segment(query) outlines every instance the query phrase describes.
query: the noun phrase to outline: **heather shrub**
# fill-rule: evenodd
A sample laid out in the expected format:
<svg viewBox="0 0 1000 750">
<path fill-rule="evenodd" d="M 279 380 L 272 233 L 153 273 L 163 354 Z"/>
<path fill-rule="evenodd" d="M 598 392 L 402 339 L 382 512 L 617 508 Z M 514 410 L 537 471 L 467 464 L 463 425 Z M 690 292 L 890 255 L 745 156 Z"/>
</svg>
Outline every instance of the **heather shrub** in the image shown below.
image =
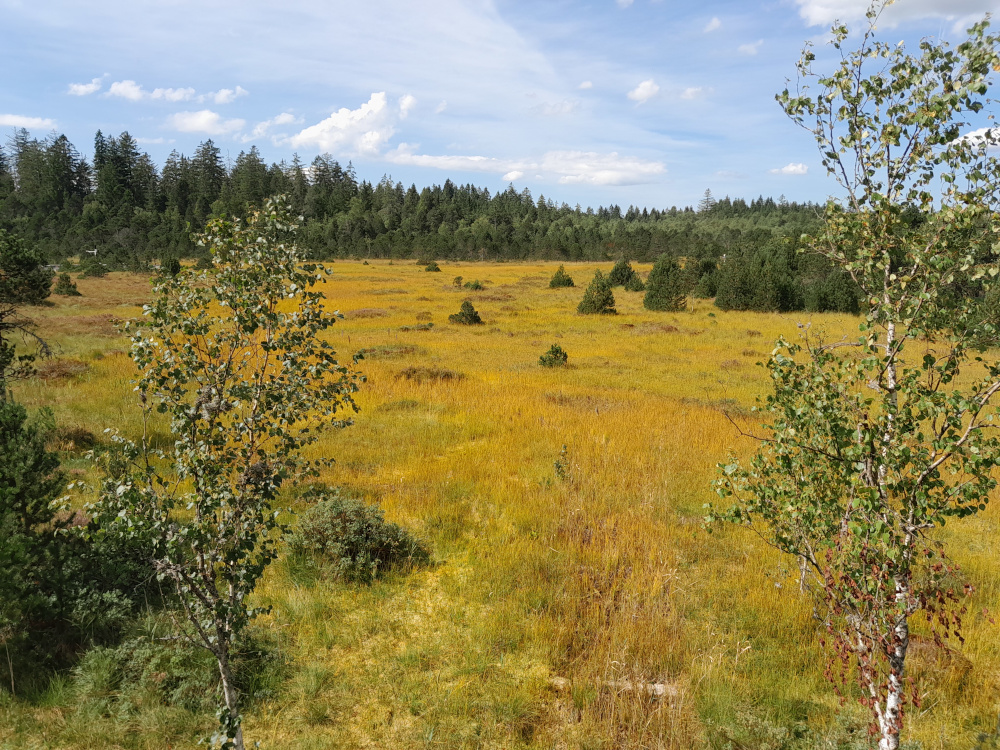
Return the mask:
<svg viewBox="0 0 1000 750">
<path fill-rule="evenodd" d="M 431 560 L 428 548 L 410 532 L 397 524 L 386 521 L 381 509 L 352 498 L 340 496 L 338 492 L 320 491 L 321 499 L 301 516 L 296 531 L 288 538 L 291 553 L 322 576 L 356 582 L 369 583 L 387 570 L 403 566 L 426 564 Z"/>
</svg>

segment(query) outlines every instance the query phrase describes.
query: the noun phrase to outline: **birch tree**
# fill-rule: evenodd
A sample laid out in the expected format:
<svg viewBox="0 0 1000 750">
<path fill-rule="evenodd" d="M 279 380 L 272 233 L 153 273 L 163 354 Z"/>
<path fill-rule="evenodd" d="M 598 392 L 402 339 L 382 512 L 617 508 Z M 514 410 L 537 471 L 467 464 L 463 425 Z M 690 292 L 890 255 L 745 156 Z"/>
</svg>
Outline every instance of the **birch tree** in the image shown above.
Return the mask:
<svg viewBox="0 0 1000 750">
<path fill-rule="evenodd" d="M 918 701 L 904 677 L 912 617 L 923 614 L 936 639 L 961 637 L 963 586 L 960 572 L 935 533 L 948 521 L 981 512 L 996 484 L 991 472 L 1000 462 L 995 403 L 1000 386 L 1000 364 L 982 352 L 998 338 L 991 312 L 997 266 L 999 166 L 988 150 L 1000 140 L 988 126 L 988 90 L 1000 62 L 997 36 L 987 33 L 987 21 L 974 25 L 958 46 L 925 39 L 916 54 L 878 40 L 876 22 L 885 4 L 871 6 L 855 49 L 845 25 L 834 25 L 831 44 L 838 58 L 831 74 L 815 73 L 816 53 L 807 45 L 798 64 L 797 84 L 776 97 L 790 119 L 815 135 L 824 167 L 839 186 L 839 196 L 828 203 L 824 230 L 810 240 L 807 250 L 825 255 L 852 276 L 864 294 L 864 315 L 858 337 L 831 342 L 804 326 L 798 343 L 779 339 L 767 365 L 774 391 L 759 407 L 765 419 L 757 453 L 749 461 L 730 460 L 715 484 L 719 495 L 731 503 L 709 516 L 748 526 L 772 546 L 799 559 L 805 585 L 814 595 L 840 682 L 854 674 L 881 750 L 898 749 L 907 701 Z"/>
<path fill-rule="evenodd" d="M 274 504 L 283 485 L 315 472 L 325 461 L 303 457 L 303 450 L 315 443 L 324 429 L 350 424 L 340 413 L 352 409 L 359 376 L 337 360 L 335 350 L 321 335 L 336 319 L 324 306 L 324 294 L 313 288 L 327 273 L 322 267 L 305 263 L 290 237 L 294 226 L 281 199 L 267 203 L 244 223 L 213 219 L 199 242 L 212 251 L 212 270 L 187 269 L 157 282 L 155 301 L 144 308 L 144 320 L 132 325 L 132 356 L 141 373 L 136 385 L 146 425 L 154 411 L 169 416 L 173 448 L 159 450 L 146 432 L 137 444 L 122 440 L 123 453 L 133 459 L 133 468 L 106 479 L 97 510 L 106 525 L 115 520 L 118 533 L 152 536 L 156 545 L 155 565 L 161 578 L 174 585 L 187 622 L 187 636 L 214 654 L 221 678 L 220 729 L 216 745 L 243 750 L 242 710 L 230 659 L 231 648 L 243 629 L 260 612 L 249 599 L 270 562 L 274 561 L 280 526 Z"/>
</svg>

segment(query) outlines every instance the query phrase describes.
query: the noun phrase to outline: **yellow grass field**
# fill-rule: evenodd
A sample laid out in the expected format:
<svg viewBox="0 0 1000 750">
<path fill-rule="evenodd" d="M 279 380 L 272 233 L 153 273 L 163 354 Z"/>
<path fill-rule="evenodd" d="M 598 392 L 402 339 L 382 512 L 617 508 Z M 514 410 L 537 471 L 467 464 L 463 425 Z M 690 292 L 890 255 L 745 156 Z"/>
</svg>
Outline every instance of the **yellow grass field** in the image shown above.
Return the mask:
<svg viewBox="0 0 1000 750">
<path fill-rule="evenodd" d="M 796 566 L 741 530 L 700 527 L 718 461 L 754 449 L 722 414 L 725 409 L 744 427 L 754 424 L 749 408 L 769 385 L 761 362 L 779 335 L 793 337 L 809 316 L 723 312 L 700 300 L 680 314 L 644 311 L 641 294 L 615 289 L 618 316 L 580 316 L 575 309 L 597 264 L 569 265 L 577 288 L 548 290 L 555 263 L 441 263 L 441 274 L 410 263 L 337 261 L 325 290 L 331 306 L 346 315 L 329 334 L 344 357 L 366 348 L 356 424 L 326 437 L 320 448 L 337 462 L 324 480 L 372 503 L 431 543 L 435 565 L 390 576 L 370 586 L 330 583 L 298 584 L 281 560 L 268 572 L 257 598 L 274 609 L 253 627 L 269 632 L 289 664 L 279 687 L 247 708 L 246 736 L 266 749 L 373 748 L 745 748 L 866 747 L 866 715 L 850 700 L 844 706 L 823 676 L 825 660 L 809 600 L 799 591 Z M 100 433 L 109 426 L 134 435 L 138 416 L 126 343 L 113 320 L 136 316 L 150 292 L 146 277 L 113 274 L 78 282 L 81 298 L 52 297 L 54 305 L 29 311 L 58 351 L 37 379 L 19 385 L 16 396 L 30 407 L 51 406 L 59 425 Z M 965 620 L 966 643 L 946 652 L 924 643 L 908 661 L 923 701 L 907 714 L 909 748 L 972 748 L 980 733 L 993 731 L 1000 702 L 1000 638 L 988 612 L 998 611 L 998 507 L 943 532 L 955 557 L 977 588 Z M 80 697 L 68 679 L 42 699 L 0 702 L 0 748 L 193 748 L 215 719 L 152 703 L 124 715 Z M 62 446 L 65 466 L 92 480 L 95 472 L 72 441 Z M 823 314 L 810 321 L 836 335 L 855 331 L 857 319 Z M 472 301 L 486 325 L 470 327 L 448 324 L 464 299 Z M 569 368 L 540 368 L 537 358 L 556 342 L 569 353 Z M 455 276 L 484 281 L 486 290 L 473 292 L 452 285 Z M 554 466 L 564 445 L 567 475 L 560 479 Z M 649 684 L 662 685 L 663 697 L 646 695 Z"/>
</svg>

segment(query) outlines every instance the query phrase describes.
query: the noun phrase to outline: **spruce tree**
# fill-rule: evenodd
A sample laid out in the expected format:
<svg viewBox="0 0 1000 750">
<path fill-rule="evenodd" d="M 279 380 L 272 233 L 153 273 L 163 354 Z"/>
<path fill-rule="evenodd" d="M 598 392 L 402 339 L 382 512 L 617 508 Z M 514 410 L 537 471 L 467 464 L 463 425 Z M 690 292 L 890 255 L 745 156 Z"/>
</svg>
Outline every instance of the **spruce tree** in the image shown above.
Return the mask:
<svg viewBox="0 0 1000 750">
<path fill-rule="evenodd" d="M 655 262 L 646 283 L 646 291 L 643 302 L 644 307 L 649 310 L 664 311 L 680 311 L 686 308 L 686 294 L 684 290 L 682 271 L 676 260 L 664 253 Z"/>
<path fill-rule="evenodd" d="M 595 275 L 578 307 L 578 312 L 582 314 L 616 314 L 615 302 L 610 283 L 606 277 L 598 270 Z"/>
<path fill-rule="evenodd" d="M 572 278 L 567 274 L 563 265 L 560 265 L 548 284 L 550 288 L 571 287 L 575 286 Z"/>
<path fill-rule="evenodd" d="M 477 325 L 484 324 L 479 315 L 469 300 L 465 300 L 462 304 L 460 312 L 449 316 L 449 321 L 453 323 L 467 325 Z"/>
</svg>

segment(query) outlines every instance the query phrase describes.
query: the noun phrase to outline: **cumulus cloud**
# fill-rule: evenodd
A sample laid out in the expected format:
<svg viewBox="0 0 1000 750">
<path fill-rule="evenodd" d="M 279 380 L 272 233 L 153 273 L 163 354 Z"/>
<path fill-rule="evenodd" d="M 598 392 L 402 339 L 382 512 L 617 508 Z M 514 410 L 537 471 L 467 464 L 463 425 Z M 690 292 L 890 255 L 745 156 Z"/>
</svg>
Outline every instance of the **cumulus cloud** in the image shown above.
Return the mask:
<svg viewBox="0 0 1000 750">
<path fill-rule="evenodd" d="M 101 89 L 102 85 L 102 78 L 93 78 L 90 83 L 83 84 L 73 83 L 69 84 L 67 93 L 76 96 L 86 96 L 94 93 Z"/>
<path fill-rule="evenodd" d="M 646 102 L 658 93 L 659 87 L 652 78 L 641 82 L 635 89 L 627 93 L 628 98 L 641 104 Z"/>
<path fill-rule="evenodd" d="M 707 93 L 705 88 L 701 86 L 691 87 L 685 88 L 681 94 L 681 98 L 687 100 L 693 100 L 699 98 Z"/>
<path fill-rule="evenodd" d="M 171 115 L 167 121 L 167 126 L 181 132 L 192 133 L 202 133 L 210 135 L 222 135 L 237 132 L 245 126 L 245 119 L 225 119 L 217 113 L 207 109 L 194 112 L 181 112 Z"/>
<path fill-rule="evenodd" d="M 799 176 L 808 174 L 808 166 L 803 163 L 790 163 L 783 167 L 769 170 L 771 174 L 790 175 Z"/>
<path fill-rule="evenodd" d="M 401 119 L 406 119 L 409 113 L 417 104 L 417 100 L 414 96 L 407 94 L 399 98 L 399 114 Z"/>
<path fill-rule="evenodd" d="M 217 91 L 198 97 L 199 101 L 211 100 L 216 104 L 227 104 L 231 103 L 241 96 L 248 95 L 248 91 L 237 85 L 234 89 L 224 88 Z"/>
<path fill-rule="evenodd" d="M 586 80 L 579 84 L 578 88 L 582 90 L 588 90 L 593 88 L 593 84 L 591 80 Z"/>
<path fill-rule="evenodd" d="M 315 147 L 322 151 L 328 151 L 334 153 L 354 153 L 377 154 L 395 131 L 391 123 L 385 92 L 372 93 L 369 101 L 354 110 L 342 108 L 320 122 L 301 131 L 288 140 L 293 147 Z"/>
<path fill-rule="evenodd" d="M 736 49 L 739 53 L 747 55 L 756 55 L 763 44 L 763 38 L 755 42 L 741 45 Z"/>
<path fill-rule="evenodd" d="M 995 0 L 909 0 L 904 3 L 898 3 L 887 8 L 881 19 L 886 25 L 894 25 L 900 22 L 929 18 L 956 21 L 956 31 L 961 31 L 970 21 L 981 19 L 984 14 L 997 11 Z M 868 0 L 795 0 L 801 17 L 810 25 L 829 25 L 837 20 L 848 22 L 863 20 L 869 4 Z"/>
<path fill-rule="evenodd" d="M 706 34 L 707 33 L 714 31 L 721 27 L 721 20 L 717 17 L 713 17 L 706 25 L 703 30 Z"/>
<path fill-rule="evenodd" d="M 56 121 L 52 119 L 9 114 L 0 114 L 0 127 L 10 127 L 30 129 L 52 129 L 56 127 Z"/>
<path fill-rule="evenodd" d="M 176 102 L 191 100 L 195 94 L 195 90 L 189 87 L 185 88 L 157 88 L 152 91 L 146 91 L 135 80 L 128 79 L 121 81 L 113 82 L 104 96 L 123 98 L 132 101 L 141 101 L 147 99 Z"/>
<path fill-rule="evenodd" d="M 486 172 L 501 175 L 504 182 L 518 179 L 530 170 L 539 179 L 554 179 L 563 184 L 581 184 L 602 186 L 642 184 L 652 182 L 667 171 L 661 162 L 644 160 L 634 157 L 621 156 L 616 152 L 606 153 L 575 151 L 551 151 L 544 154 L 540 160 L 506 159 L 474 155 L 436 155 L 416 154 L 408 143 L 395 148 L 384 156 L 390 162 L 403 165 L 435 168 L 453 172 L 460 171 Z"/>
<path fill-rule="evenodd" d="M 995 126 L 991 128 L 983 127 L 962 135 L 959 140 L 968 142 L 974 146 L 979 146 L 985 143 L 989 149 L 993 149 L 1000 148 L 1000 128 Z"/>
</svg>

